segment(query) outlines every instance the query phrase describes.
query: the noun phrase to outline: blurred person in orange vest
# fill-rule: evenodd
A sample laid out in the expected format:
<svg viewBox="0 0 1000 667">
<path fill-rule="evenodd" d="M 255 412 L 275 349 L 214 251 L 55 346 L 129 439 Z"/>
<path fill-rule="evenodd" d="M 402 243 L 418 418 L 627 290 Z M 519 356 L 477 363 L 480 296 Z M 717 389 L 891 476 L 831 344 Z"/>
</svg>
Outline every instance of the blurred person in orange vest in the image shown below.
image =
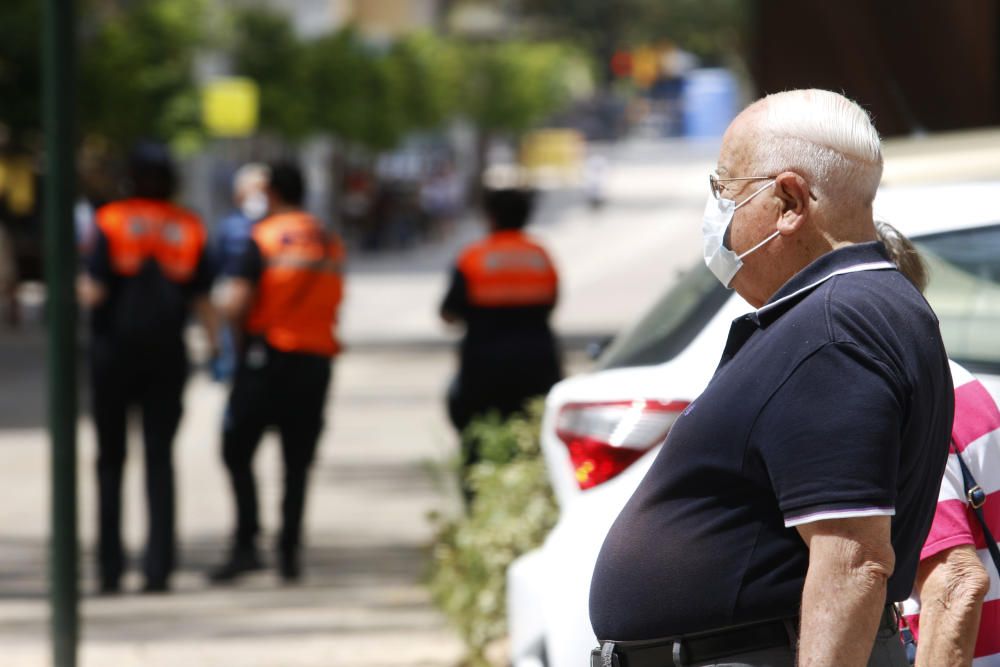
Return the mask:
<svg viewBox="0 0 1000 667">
<path fill-rule="evenodd" d="M 300 169 L 288 163 L 269 166 L 267 183 L 268 213 L 251 231 L 251 240 L 243 256 L 225 270 L 229 281 L 221 310 L 242 334 L 238 364 L 223 428 L 223 456 L 232 483 L 236 505 L 235 533 L 229 558 L 209 574 L 216 583 L 232 581 L 245 573 L 263 567 L 256 543 L 259 531 L 257 492 L 251 466 L 259 441 L 268 427 L 276 427 L 280 433 L 284 467 L 283 523 L 277 546 L 280 576 L 287 582 L 297 581 L 301 574 L 300 549 L 307 479 L 323 424 L 323 413 L 331 377 L 331 359 L 341 350 L 335 334 L 337 313 L 342 297 L 342 267 L 345 252 L 340 237 L 325 230 L 321 222 L 302 210 L 304 185 Z"/>
<path fill-rule="evenodd" d="M 145 592 L 167 592 L 176 557 L 174 481 L 171 448 L 182 414 L 182 394 L 188 373 L 188 360 L 183 334 L 192 305 L 206 328 L 211 347 L 215 341 L 215 320 L 208 296 L 212 281 L 206 250 L 206 233 L 197 215 L 172 203 L 176 180 L 173 164 L 165 148 L 156 144 L 139 144 L 128 161 L 131 197 L 102 206 L 96 213 L 96 236 L 78 287 L 80 302 L 91 310 L 91 387 L 98 448 L 99 524 L 99 563 L 100 591 L 111 594 L 119 591 L 124 568 L 124 556 L 120 531 L 122 475 L 126 452 L 127 412 L 132 405 L 141 408 L 149 531 L 144 563 Z"/>
<path fill-rule="evenodd" d="M 449 324 L 465 324 L 465 334 L 459 349 L 460 365 L 457 376 L 449 389 L 448 408 L 451 421 L 460 434 L 473 419 L 494 411 L 504 418 L 520 411 L 527 399 L 545 394 L 562 376 L 559 350 L 549 320 L 557 301 L 558 279 L 555 267 L 542 245 L 523 231 L 531 215 L 535 195 L 533 191 L 517 187 L 502 187 L 484 191 L 483 206 L 489 229 L 487 237 L 471 244 L 462 251 L 452 271 L 450 285 L 440 308 L 440 316 Z M 479 460 L 478 444 L 463 437 L 462 460 L 465 469 Z M 471 498 L 470 490 L 465 488 L 466 500 Z"/>
</svg>

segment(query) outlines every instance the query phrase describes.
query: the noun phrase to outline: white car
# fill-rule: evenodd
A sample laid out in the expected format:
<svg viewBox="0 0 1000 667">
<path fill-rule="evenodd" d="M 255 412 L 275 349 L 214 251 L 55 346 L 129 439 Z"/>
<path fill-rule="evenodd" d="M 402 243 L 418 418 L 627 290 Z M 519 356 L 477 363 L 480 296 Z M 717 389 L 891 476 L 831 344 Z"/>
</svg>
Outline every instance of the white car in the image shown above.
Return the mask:
<svg viewBox="0 0 1000 667">
<path fill-rule="evenodd" d="M 508 570 L 508 609 L 511 661 L 514 667 L 577 667 L 588 664 L 590 650 L 597 645 L 588 616 L 589 587 L 594 564 L 608 529 L 645 474 L 677 415 L 704 389 L 715 369 L 733 319 L 753 309 L 734 292 L 725 290 L 701 262 L 684 274 L 637 324 L 616 338 L 598 361 L 596 370 L 561 381 L 548 395 L 542 429 L 542 448 L 562 514 L 543 547 L 519 558 Z M 920 248 L 929 266 L 931 279 L 926 295 L 939 317 L 949 355 L 978 376 L 994 397 L 1000 400 L 1000 181 L 882 189 L 875 203 L 876 217 L 894 224 Z"/>
</svg>

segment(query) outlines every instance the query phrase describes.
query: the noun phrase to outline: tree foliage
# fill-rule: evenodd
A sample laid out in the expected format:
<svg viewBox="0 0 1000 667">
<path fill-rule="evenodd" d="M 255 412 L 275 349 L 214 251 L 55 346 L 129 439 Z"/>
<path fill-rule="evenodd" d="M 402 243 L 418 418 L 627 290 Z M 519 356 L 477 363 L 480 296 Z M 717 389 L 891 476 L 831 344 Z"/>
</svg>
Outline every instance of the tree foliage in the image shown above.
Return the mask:
<svg viewBox="0 0 1000 667">
<path fill-rule="evenodd" d="M 198 53 L 211 53 L 231 65 L 232 73 L 253 78 L 260 88 L 260 130 L 295 143 L 315 133 L 328 133 L 346 142 L 378 151 L 394 147 L 410 132 L 438 129 L 456 116 L 465 116 L 485 132 L 519 133 L 542 121 L 571 97 L 566 72 L 580 56 L 559 44 L 523 42 L 467 44 L 428 32 L 403 37 L 387 47 L 374 47 L 350 26 L 316 39 L 301 40 L 285 15 L 259 7 L 221 8 L 204 0 L 144 0 L 140 2 L 82 0 L 79 63 L 79 127 L 89 137 L 101 139 L 110 149 L 122 149 L 140 137 L 171 141 L 181 136 L 201 135 L 200 95 L 194 75 Z M 14 139 L 36 136 L 40 130 L 40 9 L 36 0 L 4 0 L 0 7 L 0 123 Z"/>
<path fill-rule="evenodd" d="M 39 54 L 39 39 L 41 27 L 41 3 L 34 0 L 4 0 L 0 5 L 0 124 L 6 129 L 10 143 L 15 145 L 24 143 L 39 130 L 41 65 Z"/>
<path fill-rule="evenodd" d="M 572 92 L 568 84 L 571 78 L 568 74 L 578 56 L 569 49 L 558 44 L 544 43 L 505 42 L 496 44 L 469 47 L 464 86 L 464 110 L 479 128 L 488 132 L 504 131 L 518 133 L 528 130 L 569 101 Z"/>
<path fill-rule="evenodd" d="M 329 133 L 351 142 L 375 148 L 391 147 L 396 142 L 404 124 L 398 98 L 398 82 L 382 56 L 364 45 L 353 30 L 347 29 L 316 40 L 308 45 L 305 69 L 308 77 L 307 94 L 311 95 L 313 130 Z"/>
<path fill-rule="evenodd" d="M 317 132 L 328 133 L 350 142 L 376 149 L 393 147 L 409 130 L 434 128 L 444 122 L 454 110 L 454 102 L 449 96 L 448 86 L 453 84 L 454 58 L 446 41 L 433 36 L 415 35 L 399 40 L 388 51 L 371 48 L 351 27 L 308 41 L 301 41 L 296 38 L 286 17 L 266 9 L 250 8 L 238 12 L 235 18 L 233 61 L 235 73 L 255 79 L 261 88 L 261 128 L 295 141 Z"/>
<path fill-rule="evenodd" d="M 194 52 L 204 37 L 200 26 L 205 0 L 148 0 L 125 3 L 84 1 L 80 12 L 77 89 L 80 131 L 104 138 L 109 144 L 123 146 L 140 137 L 168 139 L 183 131 L 198 128 L 198 98 L 193 79 Z M 24 150 L 41 131 L 41 3 L 36 0 L 3 0 L 0 7 L 0 124 L 5 128 L 9 143 Z"/>
<path fill-rule="evenodd" d="M 80 61 L 80 101 L 81 125 L 84 132 L 100 136 L 119 146 L 125 146 L 142 137 L 167 141 L 186 131 L 198 131 L 200 125 L 199 100 L 193 77 L 195 51 L 205 38 L 202 30 L 203 0 L 147 0 L 124 5 L 93 27 L 93 33 L 84 40 Z"/>
<path fill-rule="evenodd" d="M 580 55 L 559 44 L 525 42 L 469 45 L 428 33 L 416 33 L 400 39 L 384 50 L 368 45 L 356 31 L 349 27 L 311 41 L 297 42 L 285 16 L 256 8 L 243 10 L 236 19 L 235 42 L 232 48 L 235 73 L 255 79 L 261 87 L 261 128 L 295 140 L 316 132 L 325 132 L 349 142 L 376 150 L 392 148 L 409 132 L 435 129 L 461 114 L 485 131 L 522 132 L 539 122 L 569 99 L 566 71 Z"/>
<path fill-rule="evenodd" d="M 451 118 L 459 108 L 462 97 L 461 85 L 463 81 L 463 55 L 459 46 L 453 42 L 428 33 L 415 33 L 396 42 L 388 55 L 391 68 L 398 73 L 400 85 L 400 101 L 406 112 L 408 125 L 415 128 L 435 128 Z"/>
<path fill-rule="evenodd" d="M 517 4 L 522 15 L 540 22 L 544 31 L 554 35 L 573 39 L 586 45 L 603 59 L 615 49 L 667 40 L 711 63 L 717 63 L 742 54 L 746 46 L 744 35 L 752 4 L 741 0 L 618 0 L 612 3 L 605 0 L 523 0 Z"/>
<path fill-rule="evenodd" d="M 302 91 L 308 84 L 303 72 L 305 49 L 294 33 L 292 26 L 285 16 L 265 9 L 250 8 L 230 14 L 226 41 L 234 73 L 256 80 L 260 85 L 259 125 L 262 130 L 295 140 L 303 138 L 308 133 L 310 125 L 309 109 L 302 102 Z"/>
</svg>

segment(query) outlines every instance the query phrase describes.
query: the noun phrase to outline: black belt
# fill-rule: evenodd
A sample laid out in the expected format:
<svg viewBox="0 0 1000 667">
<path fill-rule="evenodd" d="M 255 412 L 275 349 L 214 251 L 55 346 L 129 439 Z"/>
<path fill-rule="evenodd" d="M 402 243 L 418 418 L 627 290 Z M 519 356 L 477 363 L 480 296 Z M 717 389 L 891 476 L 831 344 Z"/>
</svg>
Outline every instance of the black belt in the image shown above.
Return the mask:
<svg viewBox="0 0 1000 667">
<path fill-rule="evenodd" d="M 665 639 L 620 642 L 608 641 L 601 642 L 601 647 L 591 650 L 591 667 L 678 667 L 776 647 L 794 647 L 797 637 L 798 617 L 763 622 L 729 627 L 717 630 Z M 898 629 L 898 619 L 893 605 L 886 605 L 880 623 L 880 629 Z"/>
</svg>

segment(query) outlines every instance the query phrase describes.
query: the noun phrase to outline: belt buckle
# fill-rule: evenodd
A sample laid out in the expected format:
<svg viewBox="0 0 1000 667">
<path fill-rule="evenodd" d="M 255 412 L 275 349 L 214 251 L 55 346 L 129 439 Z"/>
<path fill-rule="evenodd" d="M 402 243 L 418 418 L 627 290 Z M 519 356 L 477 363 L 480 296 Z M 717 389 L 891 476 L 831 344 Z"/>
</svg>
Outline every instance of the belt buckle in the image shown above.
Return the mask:
<svg viewBox="0 0 1000 667">
<path fill-rule="evenodd" d="M 615 642 L 607 641 L 601 647 L 601 667 L 621 667 L 621 661 L 619 655 L 615 651 Z"/>
<path fill-rule="evenodd" d="M 673 640 L 672 651 L 672 660 L 675 666 L 676 667 L 683 667 L 687 664 L 688 652 L 681 639 Z"/>
<path fill-rule="evenodd" d="M 621 658 L 615 651 L 615 644 L 611 641 L 605 641 L 598 648 L 592 649 L 590 663 L 591 667 L 623 667 Z"/>
</svg>

